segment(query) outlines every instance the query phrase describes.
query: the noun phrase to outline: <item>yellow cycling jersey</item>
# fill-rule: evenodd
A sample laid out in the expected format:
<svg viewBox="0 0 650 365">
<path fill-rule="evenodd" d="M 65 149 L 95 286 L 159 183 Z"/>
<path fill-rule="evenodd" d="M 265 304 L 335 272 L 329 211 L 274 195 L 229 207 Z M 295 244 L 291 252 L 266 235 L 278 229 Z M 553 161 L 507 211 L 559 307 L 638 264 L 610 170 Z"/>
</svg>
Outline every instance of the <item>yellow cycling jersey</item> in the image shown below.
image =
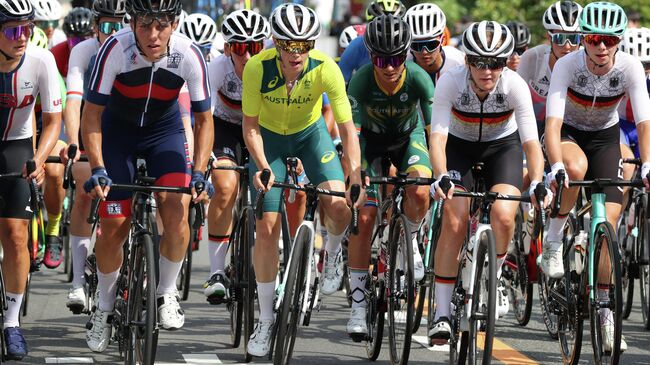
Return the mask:
<svg viewBox="0 0 650 365">
<path fill-rule="evenodd" d="M 244 115 L 251 117 L 259 117 L 259 125 L 275 133 L 285 135 L 293 134 L 303 130 L 321 118 L 322 94 L 327 93 L 333 110 L 335 121 L 340 124 L 352 120 L 351 108 L 346 92 L 344 79 L 339 68 L 331 58 L 318 50 L 311 50 L 302 72 L 293 88 L 290 96 L 288 96 L 284 78 L 280 69 L 280 63 L 277 50 L 273 48 L 261 52 L 247 61 L 243 74 L 242 108 Z"/>
</svg>

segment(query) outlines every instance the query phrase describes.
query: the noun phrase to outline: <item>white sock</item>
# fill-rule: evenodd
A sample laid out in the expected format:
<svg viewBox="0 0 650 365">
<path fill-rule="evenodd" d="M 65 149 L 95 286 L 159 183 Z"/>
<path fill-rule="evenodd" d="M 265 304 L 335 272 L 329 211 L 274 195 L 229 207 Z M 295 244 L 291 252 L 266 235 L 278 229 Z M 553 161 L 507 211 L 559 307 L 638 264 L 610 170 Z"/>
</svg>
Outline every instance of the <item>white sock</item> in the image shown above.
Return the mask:
<svg viewBox="0 0 650 365">
<path fill-rule="evenodd" d="M 18 294 L 6 292 L 6 297 L 7 309 L 4 315 L 4 329 L 14 327 L 19 327 L 20 325 L 19 319 L 21 306 L 23 299 L 24 294 Z"/>
<path fill-rule="evenodd" d="M 161 254 L 159 264 L 159 280 L 156 292 L 157 298 L 165 294 L 170 294 L 175 293 L 177 289 L 176 282 L 181 269 L 182 268 L 183 260 L 177 261 L 179 262 L 174 262 L 168 259 Z"/>
<path fill-rule="evenodd" d="M 435 321 L 442 317 L 450 318 L 451 301 L 454 285 L 454 283 L 449 283 L 446 281 L 451 281 L 451 278 L 444 278 L 445 282 L 441 282 L 439 278 L 436 276 L 435 291 L 435 298 L 436 306 L 434 320 Z M 455 281 L 455 278 L 452 279 Z"/>
<path fill-rule="evenodd" d="M 609 323 L 613 323 L 612 312 L 608 307 L 599 309 L 600 318 L 600 322 L 601 326 Z M 600 289 L 600 287 L 597 291 L 597 299 L 600 301 L 604 301 L 609 300 L 609 289 Z"/>
<path fill-rule="evenodd" d="M 228 250 L 228 245 L 230 236 L 210 236 L 209 243 L 208 243 L 210 262 L 211 274 L 224 271 L 226 258 Z"/>
<path fill-rule="evenodd" d="M 119 270 L 109 273 L 105 274 L 98 270 L 97 269 L 98 280 L 99 300 L 99 304 L 98 306 L 100 310 L 108 312 L 112 312 L 113 310 L 116 297 L 116 282 L 119 275 Z"/>
<path fill-rule="evenodd" d="M 368 270 L 350 269 L 350 291 L 352 298 L 352 308 L 364 307 L 365 308 L 367 304 L 365 293 L 366 287 L 366 282 L 368 279 Z"/>
<path fill-rule="evenodd" d="M 501 277 L 502 271 L 502 267 L 506 259 L 507 253 L 505 253 L 502 255 L 497 254 L 496 260 L 497 274 L 497 279 L 500 279 Z"/>
<path fill-rule="evenodd" d="M 320 234 L 323 242 L 327 243 L 329 238 L 328 239 L 328 234 L 327 230 L 325 226 L 321 225 L 319 231 L 320 229 Z"/>
<path fill-rule="evenodd" d="M 412 235 L 412 241 L 414 253 L 419 253 L 419 251 L 417 239 L 417 235 L 418 229 L 419 231 L 420 222 L 414 223 L 416 222 L 412 222 L 408 217 L 407 219 L 409 229 Z M 418 250 L 417 252 L 415 251 Z"/>
<path fill-rule="evenodd" d="M 90 246 L 91 237 L 85 237 L 70 235 L 70 242 L 71 246 L 73 278 L 72 285 L 75 288 L 83 287 L 85 283 L 85 275 L 86 259 L 88 254 L 88 250 Z"/>
<path fill-rule="evenodd" d="M 558 215 L 556 218 L 552 218 L 549 224 L 549 228 L 547 234 L 547 241 L 561 242 L 564 237 L 564 226 L 568 219 L 568 215 L 562 216 Z"/>
<path fill-rule="evenodd" d="M 329 232 L 328 233 L 328 239 L 325 246 L 325 250 L 327 251 L 328 255 L 333 255 L 329 257 L 332 257 L 336 254 L 341 246 L 341 243 L 344 236 L 345 232 L 343 232 L 340 234 L 336 234 Z"/>
<path fill-rule="evenodd" d="M 274 320 L 273 306 L 275 297 L 275 281 L 270 282 L 266 283 L 257 282 L 257 289 L 260 312 L 259 321 L 270 321 Z"/>
</svg>

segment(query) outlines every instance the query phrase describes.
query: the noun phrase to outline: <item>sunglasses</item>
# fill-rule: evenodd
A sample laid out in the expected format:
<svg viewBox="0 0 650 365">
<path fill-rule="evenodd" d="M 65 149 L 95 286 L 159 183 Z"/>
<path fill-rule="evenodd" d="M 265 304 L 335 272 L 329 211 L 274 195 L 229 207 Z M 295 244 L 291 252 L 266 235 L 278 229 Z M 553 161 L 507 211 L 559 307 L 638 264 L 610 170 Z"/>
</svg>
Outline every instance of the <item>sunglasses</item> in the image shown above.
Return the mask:
<svg viewBox="0 0 650 365">
<path fill-rule="evenodd" d="M 35 24 L 40 28 L 44 30 L 50 28 L 54 28 L 52 29 L 58 28 L 59 24 L 59 21 L 57 20 L 51 20 L 47 21 L 36 21 Z"/>
<path fill-rule="evenodd" d="M 110 22 L 106 21 L 104 22 L 100 22 L 98 25 L 98 29 L 101 33 L 109 35 L 122 29 L 124 25 L 123 24 L 122 22 Z"/>
<path fill-rule="evenodd" d="M 35 25 L 32 23 L 27 24 L 14 26 L 12 27 L 6 27 L 2 29 L 2 31 L 7 39 L 14 41 L 19 40 L 24 33 L 27 39 L 29 39 Z"/>
<path fill-rule="evenodd" d="M 523 54 L 527 49 L 528 48 L 515 48 L 513 52 L 513 54 L 516 54 L 518 56 L 522 56 Z"/>
<path fill-rule="evenodd" d="M 602 43 L 608 48 L 616 46 L 620 43 L 621 39 L 617 36 L 592 34 L 584 35 L 584 41 L 589 44 L 593 46 L 598 46 Z"/>
<path fill-rule="evenodd" d="M 275 39 L 275 44 L 282 50 L 289 53 L 297 54 L 301 54 L 306 53 L 313 49 L 316 41 L 302 41 L 280 40 Z"/>
<path fill-rule="evenodd" d="M 229 43 L 230 50 L 235 54 L 239 56 L 244 56 L 248 52 L 252 56 L 257 54 L 263 50 L 263 41 L 250 41 L 248 42 L 235 42 Z"/>
<path fill-rule="evenodd" d="M 578 46 L 580 42 L 581 38 L 581 34 L 573 33 L 549 33 L 552 43 L 560 46 L 564 46 L 567 42 L 572 46 Z"/>
<path fill-rule="evenodd" d="M 416 42 L 412 42 L 410 46 L 411 50 L 415 52 L 423 52 L 425 51 L 429 53 L 436 51 L 441 45 L 442 43 L 440 39 L 433 39 L 435 40 Z"/>
<path fill-rule="evenodd" d="M 488 70 L 496 70 L 501 69 L 505 67 L 507 63 L 507 58 L 493 57 L 471 56 L 467 56 L 467 62 L 469 65 L 481 70 L 487 69 Z"/>
<path fill-rule="evenodd" d="M 400 66 L 405 63 L 407 56 L 405 53 L 391 56 L 386 56 L 372 55 L 372 59 L 373 65 L 377 67 L 382 69 L 388 67 L 389 65 L 395 68 Z"/>
<path fill-rule="evenodd" d="M 162 28 L 166 28 L 172 25 L 176 17 L 171 14 L 163 14 L 145 13 L 135 14 L 135 19 L 138 26 L 143 27 L 149 27 L 154 21 L 158 21 L 158 27 Z"/>
</svg>

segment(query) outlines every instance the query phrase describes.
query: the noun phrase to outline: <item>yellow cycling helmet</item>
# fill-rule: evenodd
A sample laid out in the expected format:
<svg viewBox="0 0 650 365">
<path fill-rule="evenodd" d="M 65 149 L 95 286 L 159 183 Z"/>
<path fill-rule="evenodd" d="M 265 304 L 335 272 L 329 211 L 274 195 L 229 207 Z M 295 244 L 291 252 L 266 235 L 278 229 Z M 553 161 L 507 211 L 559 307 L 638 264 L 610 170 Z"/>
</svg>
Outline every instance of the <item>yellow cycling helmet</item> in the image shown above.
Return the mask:
<svg viewBox="0 0 650 365">
<path fill-rule="evenodd" d="M 45 49 L 49 48 L 48 47 L 48 40 L 47 36 L 44 31 L 40 28 L 38 27 L 34 27 L 32 34 L 30 38 L 29 43 L 36 46 Z"/>
<path fill-rule="evenodd" d="M 402 17 L 406 11 L 406 7 L 398 0 L 375 0 L 367 7 L 366 12 L 366 21 L 368 22 L 380 15 L 385 14 L 391 14 L 398 17 Z"/>
</svg>

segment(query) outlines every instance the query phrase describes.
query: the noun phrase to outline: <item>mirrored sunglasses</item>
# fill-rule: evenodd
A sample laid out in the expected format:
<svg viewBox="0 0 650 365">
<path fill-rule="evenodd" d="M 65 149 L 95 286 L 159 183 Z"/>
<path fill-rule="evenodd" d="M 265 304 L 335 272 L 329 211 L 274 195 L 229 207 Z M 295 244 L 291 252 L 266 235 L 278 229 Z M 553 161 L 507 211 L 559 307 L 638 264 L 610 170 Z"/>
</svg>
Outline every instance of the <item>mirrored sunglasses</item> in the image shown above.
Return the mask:
<svg viewBox="0 0 650 365">
<path fill-rule="evenodd" d="M 472 66 L 480 70 L 486 69 L 489 70 L 496 70 L 501 69 L 505 67 L 507 63 L 507 58 L 493 57 L 471 56 L 467 56 L 467 61 L 468 65 Z"/>
</svg>

